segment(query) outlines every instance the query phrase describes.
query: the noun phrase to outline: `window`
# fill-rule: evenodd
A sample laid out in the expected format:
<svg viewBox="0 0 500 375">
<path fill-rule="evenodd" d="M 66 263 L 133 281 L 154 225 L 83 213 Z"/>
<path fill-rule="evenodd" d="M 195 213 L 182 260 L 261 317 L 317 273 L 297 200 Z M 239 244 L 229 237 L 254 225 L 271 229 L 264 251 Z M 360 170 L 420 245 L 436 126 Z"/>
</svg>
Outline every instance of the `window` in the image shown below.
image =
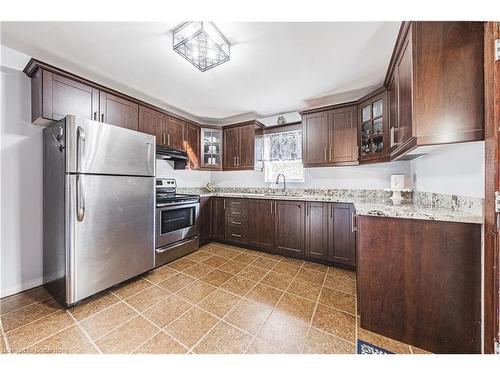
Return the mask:
<svg viewBox="0 0 500 375">
<path fill-rule="evenodd" d="M 265 182 L 275 182 L 277 175 L 281 173 L 285 175 L 287 181 L 296 182 L 304 182 L 304 171 L 302 161 L 302 134 L 301 130 L 291 131 L 264 135 L 263 140 L 263 155 L 265 178 Z"/>
</svg>

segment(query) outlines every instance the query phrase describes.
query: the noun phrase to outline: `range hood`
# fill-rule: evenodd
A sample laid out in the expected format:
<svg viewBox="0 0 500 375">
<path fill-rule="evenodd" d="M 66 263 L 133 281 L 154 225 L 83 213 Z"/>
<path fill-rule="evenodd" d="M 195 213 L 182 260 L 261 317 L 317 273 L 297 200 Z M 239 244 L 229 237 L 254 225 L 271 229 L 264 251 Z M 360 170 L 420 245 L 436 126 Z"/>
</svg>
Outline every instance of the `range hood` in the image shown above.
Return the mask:
<svg viewBox="0 0 500 375">
<path fill-rule="evenodd" d="M 164 160 L 168 161 L 173 162 L 174 169 L 185 169 L 186 165 L 189 159 L 186 151 L 176 149 L 167 147 L 160 146 L 156 146 L 156 159 L 160 160 Z"/>
</svg>

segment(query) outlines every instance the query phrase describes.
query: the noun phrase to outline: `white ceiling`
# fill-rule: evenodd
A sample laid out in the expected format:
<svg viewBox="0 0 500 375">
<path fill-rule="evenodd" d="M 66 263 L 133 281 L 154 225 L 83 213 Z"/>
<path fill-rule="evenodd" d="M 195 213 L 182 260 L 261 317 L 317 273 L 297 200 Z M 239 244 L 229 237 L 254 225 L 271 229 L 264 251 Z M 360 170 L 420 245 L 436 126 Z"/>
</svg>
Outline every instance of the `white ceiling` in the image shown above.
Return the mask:
<svg viewBox="0 0 500 375">
<path fill-rule="evenodd" d="M 203 74 L 172 50 L 171 30 L 178 25 L 173 23 L 135 22 L 63 22 L 1 22 L 1 44 L 65 69 L 164 107 L 191 114 L 203 122 L 226 123 L 239 119 L 257 118 L 355 99 L 382 84 L 399 28 L 400 22 L 304 23 L 238 23 L 216 22 L 218 27 L 231 43 L 231 60 Z"/>
</svg>

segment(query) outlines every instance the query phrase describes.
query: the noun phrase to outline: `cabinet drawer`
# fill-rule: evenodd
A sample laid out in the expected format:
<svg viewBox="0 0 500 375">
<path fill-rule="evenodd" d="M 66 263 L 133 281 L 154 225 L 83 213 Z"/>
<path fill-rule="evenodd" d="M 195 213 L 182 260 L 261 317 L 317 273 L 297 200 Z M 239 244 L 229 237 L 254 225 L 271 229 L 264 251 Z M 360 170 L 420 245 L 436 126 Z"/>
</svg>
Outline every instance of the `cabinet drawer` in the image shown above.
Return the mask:
<svg viewBox="0 0 500 375">
<path fill-rule="evenodd" d="M 226 230 L 225 237 L 226 241 L 236 242 L 241 243 L 247 243 L 248 241 L 248 230 L 246 226 L 242 225 L 238 225 L 226 224 Z"/>
<path fill-rule="evenodd" d="M 243 227 L 247 228 L 248 224 L 248 218 L 240 215 L 235 215 L 233 216 L 227 216 L 226 219 L 226 225 L 230 226 L 239 227 Z"/>
<path fill-rule="evenodd" d="M 248 215 L 248 203 L 246 200 L 236 199 L 227 199 L 226 202 L 226 217 L 243 218 L 247 219 Z"/>
</svg>

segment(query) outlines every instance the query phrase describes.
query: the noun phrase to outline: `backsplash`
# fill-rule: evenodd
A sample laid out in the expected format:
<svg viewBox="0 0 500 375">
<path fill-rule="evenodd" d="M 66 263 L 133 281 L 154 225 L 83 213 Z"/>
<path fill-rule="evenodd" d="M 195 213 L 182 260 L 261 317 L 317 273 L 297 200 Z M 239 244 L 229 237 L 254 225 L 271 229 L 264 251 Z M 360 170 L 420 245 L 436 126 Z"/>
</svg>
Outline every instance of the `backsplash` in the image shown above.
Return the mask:
<svg viewBox="0 0 500 375">
<path fill-rule="evenodd" d="M 483 206 L 484 200 L 480 198 L 425 192 L 403 192 L 403 204 L 414 204 L 419 207 L 426 208 L 438 208 L 469 213 L 475 215 L 483 215 Z M 391 191 L 386 190 L 348 189 L 288 189 L 289 193 L 295 195 L 313 195 L 332 196 L 341 200 L 344 199 L 354 198 L 367 200 L 376 203 L 390 203 Z M 268 188 L 219 187 L 214 187 L 216 193 L 226 193 L 267 194 L 280 192 L 282 189 Z M 205 188 L 199 187 L 197 188 L 178 188 L 179 193 L 199 194 L 208 192 Z"/>
</svg>

